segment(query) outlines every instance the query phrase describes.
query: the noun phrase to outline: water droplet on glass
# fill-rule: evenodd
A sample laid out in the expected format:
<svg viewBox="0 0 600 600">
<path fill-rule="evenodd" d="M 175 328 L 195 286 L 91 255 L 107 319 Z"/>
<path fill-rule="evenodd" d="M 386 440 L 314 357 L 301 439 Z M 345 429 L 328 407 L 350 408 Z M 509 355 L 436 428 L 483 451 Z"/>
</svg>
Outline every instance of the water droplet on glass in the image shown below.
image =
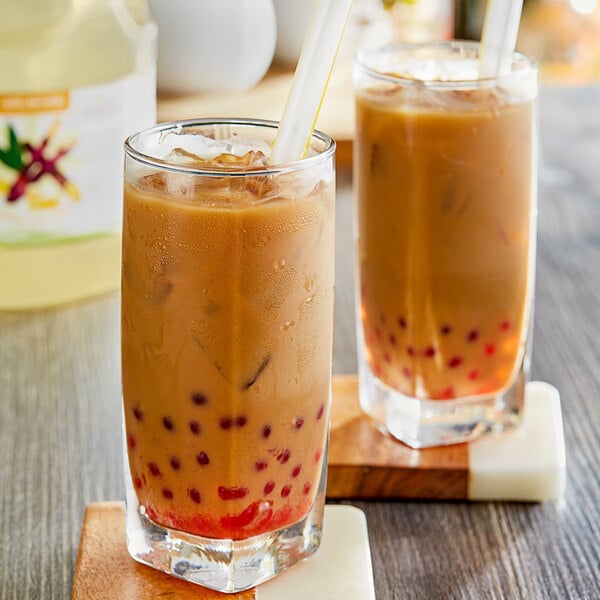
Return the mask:
<svg viewBox="0 0 600 600">
<path fill-rule="evenodd" d="M 289 320 L 291 321 L 287 321 L 280 326 L 280 330 L 283 331 L 287 331 L 287 330 L 295 325 L 295 321 L 293 320 Z"/>
</svg>

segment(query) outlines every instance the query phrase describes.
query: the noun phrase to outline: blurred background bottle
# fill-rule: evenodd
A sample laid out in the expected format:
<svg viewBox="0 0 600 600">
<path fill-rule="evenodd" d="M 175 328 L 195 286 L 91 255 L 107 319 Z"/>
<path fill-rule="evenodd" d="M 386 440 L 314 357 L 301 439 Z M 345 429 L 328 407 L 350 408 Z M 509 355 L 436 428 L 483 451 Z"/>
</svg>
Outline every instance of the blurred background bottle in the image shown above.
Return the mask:
<svg viewBox="0 0 600 600">
<path fill-rule="evenodd" d="M 597 81 L 600 76 L 600 0 L 524 0 L 523 11 L 519 32 L 517 49 L 535 58 L 539 64 L 541 80 L 546 83 L 571 84 L 583 84 Z M 487 0 L 455 0 L 455 38 L 480 40 Z"/>
<path fill-rule="evenodd" d="M 122 193 L 122 144 L 127 134 L 156 122 L 156 28 L 151 20 L 145 0 L 0 0 L 0 309 L 28 309 L 64 303 L 118 289 L 120 274 L 120 232 Z"/>
</svg>

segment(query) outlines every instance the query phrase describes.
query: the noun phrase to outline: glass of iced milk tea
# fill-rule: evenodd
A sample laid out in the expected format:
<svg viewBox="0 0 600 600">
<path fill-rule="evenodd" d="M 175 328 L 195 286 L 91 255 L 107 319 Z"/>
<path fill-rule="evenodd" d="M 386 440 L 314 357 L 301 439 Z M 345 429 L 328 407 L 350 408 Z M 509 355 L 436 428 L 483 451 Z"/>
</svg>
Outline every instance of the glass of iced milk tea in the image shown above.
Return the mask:
<svg viewBox="0 0 600 600">
<path fill-rule="evenodd" d="M 334 271 L 334 141 L 325 134 L 314 132 L 306 159 L 283 165 L 268 165 L 267 158 L 277 130 L 277 123 L 247 120 L 202 120 L 159 125 L 130 137 L 126 143 L 122 284 L 122 346 L 123 396 L 127 451 L 127 532 L 129 553 L 137 560 L 174 575 L 220 591 L 233 592 L 255 586 L 315 552 L 319 544 L 324 500 L 331 379 Z"/>
<path fill-rule="evenodd" d="M 486 80 L 478 77 L 479 46 L 475 43 L 450 42 L 420 45 L 396 45 L 363 52 L 355 59 L 356 127 L 355 160 L 357 274 L 357 326 L 359 349 L 360 400 L 363 409 L 393 436 L 415 448 L 449 444 L 472 439 L 484 432 L 508 429 L 520 424 L 529 359 L 530 329 L 533 302 L 536 224 L 536 122 L 537 68 L 527 57 L 515 53 L 510 74 Z"/>
</svg>

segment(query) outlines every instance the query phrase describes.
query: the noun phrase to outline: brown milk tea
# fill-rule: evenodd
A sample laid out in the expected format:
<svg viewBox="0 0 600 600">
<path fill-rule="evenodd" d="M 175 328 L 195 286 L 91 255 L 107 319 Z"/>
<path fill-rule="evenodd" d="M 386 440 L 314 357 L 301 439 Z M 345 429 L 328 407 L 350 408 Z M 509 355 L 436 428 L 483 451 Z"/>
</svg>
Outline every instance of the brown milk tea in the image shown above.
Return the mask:
<svg viewBox="0 0 600 600">
<path fill-rule="evenodd" d="M 356 174 L 361 318 L 365 357 L 373 373 L 386 384 L 411 398 L 441 400 L 498 393 L 512 385 L 523 358 L 532 295 L 535 209 L 532 159 L 534 139 L 533 101 L 514 101 L 500 88 L 429 91 L 425 89 L 382 87 L 357 91 L 357 135 Z"/>
<path fill-rule="evenodd" d="M 191 189 L 170 186 L 167 173 L 140 177 L 126 183 L 123 242 L 122 319 L 123 394 L 130 470 L 139 503 L 155 523 L 206 537 L 242 539 L 295 523 L 306 515 L 315 499 L 324 464 L 329 406 L 332 339 L 334 184 L 321 182 L 299 193 L 286 177 L 198 178 Z"/>
</svg>

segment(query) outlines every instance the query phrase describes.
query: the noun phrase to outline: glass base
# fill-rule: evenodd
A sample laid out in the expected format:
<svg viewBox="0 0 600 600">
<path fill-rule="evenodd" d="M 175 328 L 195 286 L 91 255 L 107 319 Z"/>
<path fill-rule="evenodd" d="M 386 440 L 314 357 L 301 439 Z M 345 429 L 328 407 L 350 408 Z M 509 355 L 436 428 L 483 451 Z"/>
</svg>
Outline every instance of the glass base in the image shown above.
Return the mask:
<svg viewBox="0 0 600 600">
<path fill-rule="evenodd" d="M 243 540 L 214 539 L 190 534 L 156 524 L 145 513 L 144 508 L 140 507 L 130 481 L 126 477 L 126 521 L 127 543 L 129 554 L 139 562 L 177 577 L 220 592 L 233 593 L 249 589 L 270 579 L 294 564 L 314 554 L 320 545 L 325 494 L 320 491 L 307 516 L 299 522 L 287 527 Z"/>
<path fill-rule="evenodd" d="M 523 413 L 526 372 L 523 364 L 511 386 L 499 393 L 487 396 L 479 396 L 449 400 L 421 400 L 406 396 L 377 378 L 363 359 L 359 359 L 359 394 L 360 404 L 364 412 L 371 417 L 382 430 L 402 442 L 415 449 L 447 445 L 470 441 L 486 433 L 506 431 L 519 427 L 522 421 Z"/>
</svg>

